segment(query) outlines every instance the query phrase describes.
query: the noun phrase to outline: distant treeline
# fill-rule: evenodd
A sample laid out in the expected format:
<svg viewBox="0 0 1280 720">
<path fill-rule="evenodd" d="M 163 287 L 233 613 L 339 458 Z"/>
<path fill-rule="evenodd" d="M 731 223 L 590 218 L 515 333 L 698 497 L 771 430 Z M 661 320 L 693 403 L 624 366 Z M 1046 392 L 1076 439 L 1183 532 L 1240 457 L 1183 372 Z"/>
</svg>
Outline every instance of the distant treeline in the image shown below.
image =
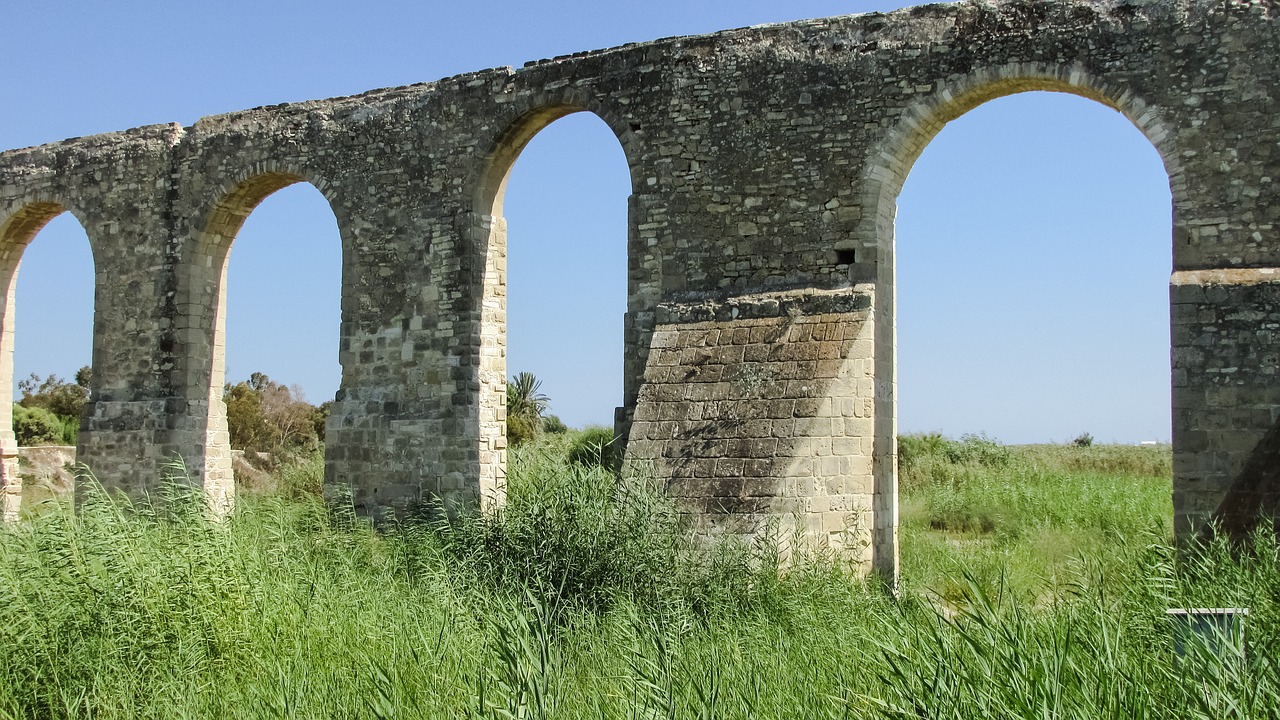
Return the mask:
<svg viewBox="0 0 1280 720">
<path fill-rule="evenodd" d="M 322 445 L 330 401 L 315 407 L 307 402 L 300 388 L 277 383 L 264 374 L 254 372 L 247 381 L 224 385 L 224 399 L 231 446 L 236 449 L 275 455 L 311 451 Z M 89 398 L 92 369 L 86 366 L 75 373 L 74 382 L 68 382 L 53 373 L 43 378 L 34 373 L 19 383 L 20 399 L 13 408 L 13 427 L 19 446 L 76 445 L 81 418 Z"/>
</svg>

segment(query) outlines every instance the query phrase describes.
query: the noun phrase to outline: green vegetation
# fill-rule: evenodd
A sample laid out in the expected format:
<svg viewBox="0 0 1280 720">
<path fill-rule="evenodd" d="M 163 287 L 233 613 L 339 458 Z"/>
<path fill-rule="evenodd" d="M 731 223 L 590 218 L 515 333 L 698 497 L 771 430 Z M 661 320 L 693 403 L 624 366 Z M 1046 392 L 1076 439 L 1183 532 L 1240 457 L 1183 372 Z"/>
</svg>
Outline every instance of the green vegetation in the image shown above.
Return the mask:
<svg viewBox="0 0 1280 720">
<path fill-rule="evenodd" d="M 262 373 L 253 373 L 247 381 L 224 386 L 228 428 L 233 448 L 283 459 L 312 454 L 321 446 L 330 402 L 317 407 L 307 403 L 300 388 L 281 385 Z M 42 378 L 34 373 L 19 383 L 20 399 L 13 411 L 14 430 L 19 446 L 59 444 L 76 445 L 82 414 L 88 401 L 92 369 L 84 366 L 77 372 L 73 383 L 64 381 L 54 374 Z"/>
<path fill-rule="evenodd" d="M 254 372 L 247 381 L 224 386 L 224 399 L 231 446 L 236 449 L 286 458 L 314 453 L 323 441 L 325 424 L 331 403 L 327 402 L 318 407 L 307 402 L 300 388 L 285 386 L 272 380 L 266 374 Z"/>
<path fill-rule="evenodd" d="M 19 446 L 53 445 L 57 444 L 76 445 L 81 417 L 88 400 L 92 372 L 89 367 L 83 367 L 75 374 L 74 383 L 66 382 L 52 373 L 44 379 L 33 373 L 26 379 L 19 382 L 20 399 L 13 409 L 13 427 Z"/>
<path fill-rule="evenodd" d="M 616 472 L 620 470 L 622 460 L 619 443 L 612 429 L 599 426 L 591 426 L 576 434 L 569 446 L 567 458 L 571 464 L 588 467 L 601 467 Z"/>
<path fill-rule="evenodd" d="M 536 437 L 543 431 L 544 415 L 549 406 L 549 398 L 540 392 L 541 382 L 530 372 L 521 372 L 511 378 L 507 384 L 507 417 L 507 438 L 513 446 L 528 442 Z M 563 425 L 557 418 L 558 425 Z"/>
<path fill-rule="evenodd" d="M 16 403 L 13 407 L 13 429 L 19 445 L 25 447 L 60 444 L 63 442 L 64 426 L 60 418 L 43 408 L 28 408 Z"/>
<path fill-rule="evenodd" d="M 1124 567 L 1131 559 L 1124 549 L 1169 543 L 1172 533 L 1170 448 L 1071 444 L 1006 447 L 982 436 L 967 436 L 958 441 L 933 434 L 900 437 L 900 531 L 904 579 L 911 586 L 935 591 L 948 601 L 959 601 L 967 591 L 966 573 L 990 589 L 1002 581 L 1004 590 L 1031 602 L 1060 595 L 1089 572 L 1109 584 L 1140 568 Z"/>
<path fill-rule="evenodd" d="M 1064 447 L 1005 448 L 986 439 L 904 438 L 903 589 L 896 600 L 874 583 L 850 577 L 822 555 L 805 555 L 784 566 L 772 542 L 690 544 L 668 499 L 644 481 L 620 481 L 606 468 L 567 460 L 581 433 L 542 436 L 511 451 L 507 508 L 484 516 L 371 530 L 344 507 L 326 508 L 309 494 L 243 498 L 234 517 L 221 524 L 206 521 L 199 500 L 175 488 L 162 510 L 91 496 L 78 513 L 50 511 L 0 534 L 0 718 L 192 718 L 223 717 L 476 718 L 1259 718 L 1280 716 L 1277 544 L 1267 535 L 1236 556 L 1220 545 L 1179 559 L 1168 543 L 1168 448 Z M 1223 660 L 1196 653 L 1175 661 L 1166 607 L 1249 606 L 1247 657 Z M 317 474 L 319 465 L 289 471 Z"/>
</svg>

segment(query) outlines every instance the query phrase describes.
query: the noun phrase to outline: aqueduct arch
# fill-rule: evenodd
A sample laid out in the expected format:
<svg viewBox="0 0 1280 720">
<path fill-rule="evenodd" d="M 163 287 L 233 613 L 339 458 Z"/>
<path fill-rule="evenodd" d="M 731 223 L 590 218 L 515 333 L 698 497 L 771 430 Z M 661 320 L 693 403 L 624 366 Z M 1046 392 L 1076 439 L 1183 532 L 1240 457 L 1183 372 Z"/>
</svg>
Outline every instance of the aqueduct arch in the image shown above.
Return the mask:
<svg viewBox="0 0 1280 720">
<path fill-rule="evenodd" d="M 706 530 L 750 531 L 776 517 L 888 574 L 896 567 L 892 263 L 892 205 L 913 156 L 944 121 L 985 99 L 1024 89 L 1064 90 L 1099 100 L 1124 112 L 1161 151 L 1174 193 L 1172 316 L 1175 500 L 1179 532 L 1191 533 L 1216 516 L 1239 528 L 1279 509 L 1280 401 L 1280 241 L 1279 69 L 1280 19 L 1266 1 L 1011 0 L 928 6 L 655 41 L 340 98 L 255 109 L 201 120 L 191 127 L 155 126 L 0 153 L 0 218 L 38 197 L 74 197 L 86 211 L 98 269 L 94 399 L 81 452 L 100 478 L 124 490 L 143 490 L 168 456 L 199 458 L 201 481 L 211 481 L 208 385 L 193 382 L 209 332 L 189 319 L 210 317 L 209 298 L 188 293 L 192 279 L 211 276 L 200 242 L 210 207 L 243 178 L 273 172 L 320 178 L 343 233 L 342 385 L 327 430 L 327 482 L 352 487 L 356 507 L 373 516 L 407 511 L 432 498 L 471 504 L 483 493 L 495 429 L 484 376 L 484 278 L 494 221 L 492 201 L 514 150 L 557 112 L 580 107 L 603 117 L 621 141 L 631 169 L 627 391 L 618 421 L 632 459 L 649 463 Z"/>
<path fill-rule="evenodd" d="M 187 252 L 191 258 L 177 282 L 177 303 L 180 313 L 175 320 L 175 328 L 182 338 L 184 363 L 174 364 L 179 376 L 173 384 L 189 389 L 188 416 L 196 432 L 203 432 L 205 439 L 198 452 L 183 457 L 189 469 L 195 469 L 215 508 L 228 512 L 234 504 L 235 489 L 223 391 L 225 379 L 226 319 L 226 292 L 228 261 L 233 244 L 247 218 L 267 197 L 284 188 L 299 183 L 309 184 L 323 194 L 324 180 L 311 179 L 295 169 L 258 165 L 212 193 L 216 201 L 202 216 Z"/>
<path fill-rule="evenodd" d="M 65 213 L 76 216 L 64 200 L 38 196 L 6 217 L 0 217 L 0 287 L 3 291 L 0 302 L 0 477 L 7 478 L 0 486 L 0 521 L 12 521 L 18 518 L 22 499 L 22 482 L 18 474 L 17 442 L 13 431 L 15 322 L 17 281 L 20 263 L 27 247 L 50 221 Z"/>
<path fill-rule="evenodd" d="M 877 514 L 897 515 L 897 479 L 896 464 L 898 428 L 897 397 L 896 267 L 895 238 L 898 196 L 917 159 L 945 125 L 986 102 L 1019 93 L 1042 91 L 1067 93 L 1091 100 L 1116 110 L 1138 128 L 1159 153 L 1169 178 L 1176 227 L 1177 208 L 1184 189 L 1175 148 L 1168 143 L 1171 134 L 1160 115 L 1150 112 L 1140 97 L 1092 76 L 1084 67 L 1070 64 L 1017 63 L 981 69 L 940 83 L 932 94 L 906 109 L 897 123 L 872 153 L 863 184 L 866 195 L 863 206 L 874 210 L 866 214 L 851 246 L 874 246 L 878 261 L 876 283 L 879 298 L 876 333 L 877 353 L 875 375 L 882 390 L 877 391 L 875 441 L 878 458 L 886 458 L 876 466 L 877 484 L 886 489 L 878 494 Z M 1197 525 L 1196 519 L 1179 516 L 1174 521 L 1182 527 Z"/>
<path fill-rule="evenodd" d="M 476 191 L 472 203 L 476 234 L 483 244 L 484 272 L 480 308 L 481 344 L 478 363 L 479 382 L 481 389 L 479 426 L 480 444 L 480 478 L 479 491 L 482 502 L 501 502 L 505 494 L 506 402 L 505 387 L 508 374 L 505 352 L 506 317 L 507 227 L 502 211 L 508 179 L 522 151 L 537 134 L 561 118 L 579 112 L 590 113 L 605 123 L 618 140 L 632 176 L 633 194 L 637 183 L 627 146 L 635 142 L 627 126 L 588 98 L 554 101 L 520 112 L 497 137 L 472 184 Z M 629 271 L 627 283 L 628 307 L 643 307 L 642 295 L 650 293 L 656 278 Z M 638 367 L 624 360 L 624 396 L 633 398 L 643 379 Z M 628 312 L 623 358 L 635 357 L 637 350 Z M 635 235 L 628 226 L 628 257 L 636 255 Z"/>
</svg>

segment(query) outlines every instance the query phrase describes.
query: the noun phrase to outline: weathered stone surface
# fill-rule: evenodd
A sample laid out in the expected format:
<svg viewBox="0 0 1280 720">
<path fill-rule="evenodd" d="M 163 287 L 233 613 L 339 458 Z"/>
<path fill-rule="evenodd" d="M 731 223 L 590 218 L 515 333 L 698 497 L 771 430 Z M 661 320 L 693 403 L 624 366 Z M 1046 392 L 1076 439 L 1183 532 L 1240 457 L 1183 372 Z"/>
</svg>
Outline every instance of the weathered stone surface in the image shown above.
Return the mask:
<svg viewBox="0 0 1280 720">
<path fill-rule="evenodd" d="M 874 418 L 871 293 L 863 287 L 837 291 L 796 291 L 736 296 L 722 300 L 659 304 L 642 384 L 629 430 L 628 456 L 634 472 L 654 472 L 666 482 L 667 491 L 698 516 L 695 527 L 701 531 L 754 533 L 776 518 L 784 532 L 799 522 L 806 533 L 869 563 L 873 560 L 865 533 L 872 515 L 875 486 L 872 463 Z"/>
<path fill-rule="evenodd" d="M 193 127 L 157 126 L 0 153 L 0 271 L 10 298 L 0 309 L 0 394 L 11 386 L 12 282 L 22 248 L 49 218 L 68 209 L 88 231 L 97 268 L 93 395 L 79 452 L 101 479 L 130 492 L 155 483 L 165 460 L 179 454 L 219 503 L 230 503 L 232 483 L 221 391 L 223 279 L 227 251 L 246 215 L 269 193 L 294 182 L 311 182 L 331 202 L 343 246 L 342 383 L 328 428 L 327 481 L 352 488 L 357 508 L 372 515 L 406 511 L 434 496 L 460 506 L 501 499 L 504 461 L 505 222 L 501 216 L 504 179 L 521 148 L 544 126 L 569 112 L 593 111 L 615 131 L 631 170 L 624 394 L 617 415 L 633 463 L 646 462 L 692 507 L 746 529 L 762 517 L 785 517 L 819 539 L 862 549 L 856 558 L 887 574 L 896 567 L 896 492 L 893 226 L 898 192 L 917 155 L 945 123 L 988 99 L 1033 89 L 1074 93 L 1114 107 L 1143 131 L 1165 161 L 1173 197 L 1172 284 L 1177 517 L 1182 532 L 1198 527 L 1229 497 L 1258 498 L 1258 471 L 1247 493 L 1230 494 L 1280 409 L 1273 369 L 1280 345 L 1272 268 L 1280 268 L 1278 115 L 1280 22 L 1271 0 L 1067 1 L 938 5 L 661 40 L 342 98 L 253 109 L 199 120 Z M 13 436 L 0 429 L 4 497 L 14 496 Z M 0 427 L 8 428 L 9 398 L 1 396 Z"/>
<path fill-rule="evenodd" d="M 72 446 L 36 446 L 18 448 L 19 469 L 22 485 L 22 504 L 26 509 L 35 510 L 41 503 L 69 498 L 74 492 L 76 456 L 76 448 Z"/>
</svg>

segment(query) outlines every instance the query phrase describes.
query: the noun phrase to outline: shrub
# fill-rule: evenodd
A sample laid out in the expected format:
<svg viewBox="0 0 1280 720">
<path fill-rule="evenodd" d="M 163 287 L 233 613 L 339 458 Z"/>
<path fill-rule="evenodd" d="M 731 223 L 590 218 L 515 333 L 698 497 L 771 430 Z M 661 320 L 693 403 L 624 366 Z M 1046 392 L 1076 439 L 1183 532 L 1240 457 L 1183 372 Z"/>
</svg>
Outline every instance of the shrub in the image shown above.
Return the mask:
<svg viewBox="0 0 1280 720">
<path fill-rule="evenodd" d="M 77 419 L 81 416 L 88 401 L 89 393 L 88 385 L 91 379 L 91 371 L 87 366 L 76 373 L 76 383 L 63 382 L 56 374 L 51 374 L 43 379 L 34 373 L 18 383 L 22 396 L 19 403 L 28 408 L 42 408 L 61 418 L 73 418 Z"/>
<path fill-rule="evenodd" d="M 734 535 L 693 540 L 675 504 L 655 482 L 638 474 L 622 478 L 600 467 L 569 462 L 562 456 L 529 450 L 528 446 L 509 456 L 506 506 L 488 513 L 449 518 L 443 514 L 433 527 L 438 545 L 422 545 L 431 554 L 437 546 L 454 569 L 465 577 L 460 586 L 490 589 L 509 596 L 542 598 L 548 606 L 603 613 L 620 605 L 669 611 L 704 619 L 716 613 L 784 612 L 784 571 L 777 527 L 748 541 Z M 790 571 L 797 579 L 816 569 L 815 577 L 843 578 L 824 557 L 800 546 L 791 546 Z"/>
<path fill-rule="evenodd" d="M 956 464 L 975 464 L 990 467 L 1003 467 L 1009 464 L 1011 457 L 1009 449 L 997 441 L 988 437 L 984 434 L 966 434 L 958 441 L 948 441 L 943 449 L 943 454 L 947 461 Z"/>
<path fill-rule="evenodd" d="M 517 415 L 509 415 L 507 419 L 507 438 L 509 443 L 514 446 L 523 444 L 534 439 L 537 434 L 537 429 L 535 425 L 529 421 L 526 417 Z"/>
<path fill-rule="evenodd" d="M 1071 441 L 1071 445 L 1078 447 L 1091 447 L 1094 442 L 1093 436 L 1087 432 L 1083 432 Z"/>
<path fill-rule="evenodd" d="M 900 467 L 905 470 L 919 463 L 923 458 L 933 456 L 940 456 L 946 445 L 951 442 L 938 432 L 901 435 L 898 439 L 898 454 Z"/>
<path fill-rule="evenodd" d="M 548 433 L 557 434 L 564 433 L 569 430 L 568 426 L 556 415 L 551 415 L 543 418 L 543 430 Z"/>
<path fill-rule="evenodd" d="M 40 410 L 51 415 L 59 427 L 56 437 L 50 436 L 48 418 L 41 414 L 38 427 L 30 426 L 23 430 L 30 442 L 19 440 L 19 444 L 58 444 L 73 445 L 77 443 L 80 420 L 89 398 L 89 390 L 92 374 L 90 367 L 83 367 L 76 374 L 74 383 L 62 381 L 55 373 L 43 378 L 33 373 L 26 379 L 19 382 L 21 396 L 18 405 L 28 410 Z M 15 433 L 19 432 L 17 417 L 15 413 Z"/>
<path fill-rule="evenodd" d="M 567 456 L 571 463 L 587 467 L 601 467 L 615 472 L 619 470 L 621 465 L 621 456 L 618 440 L 611 429 L 598 426 L 588 428 L 574 439 Z"/>
<path fill-rule="evenodd" d="M 1000 468 L 1008 466 L 1012 457 L 1008 448 L 996 441 L 981 434 L 966 434 L 958 441 L 947 438 L 940 433 L 903 435 L 898 438 L 899 467 L 902 481 L 908 485 L 925 482 L 930 478 L 947 477 L 953 474 L 954 466 L 967 466 Z"/>
<path fill-rule="evenodd" d="M 301 453 L 279 466 L 274 473 L 277 480 L 277 491 L 284 497 L 296 500 L 303 499 L 321 499 L 323 491 L 324 467 L 324 448 L 318 448 L 309 452 Z"/>
<path fill-rule="evenodd" d="M 67 418 L 59 418 L 61 426 L 61 442 L 65 445 L 76 445 L 78 441 L 78 434 L 80 426 L 80 420 L 76 417 L 69 417 Z"/>
<path fill-rule="evenodd" d="M 286 386 L 272 380 L 265 374 L 254 372 L 247 381 L 224 386 L 224 399 L 231 446 L 237 449 L 274 454 L 293 454 L 312 450 L 319 446 L 323 432 L 327 408 L 316 408 L 307 403 L 300 388 Z"/>
<path fill-rule="evenodd" d="M 40 407 L 29 408 L 15 404 L 13 408 L 13 427 L 19 446 L 28 446 L 58 444 L 63 442 L 63 424 L 58 417 L 48 410 Z"/>
<path fill-rule="evenodd" d="M 544 454 L 513 454 L 509 467 L 506 507 L 486 515 L 462 517 L 451 523 L 442 519 L 437 526 L 445 551 L 486 585 L 523 594 L 525 587 L 564 604 L 594 609 L 607 607 L 620 597 L 656 598 L 659 586 L 670 581 L 682 540 L 676 513 L 669 500 L 640 480 L 623 482 L 598 467 L 572 463 Z"/>
<path fill-rule="evenodd" d="M 1091 472 L 1142 477 L 1158 477 L 1169 478 L 1172 474 L 1172 453 L 1169 445 L 1141 446 L 1099 444 L 1083 447 L 1074 444 L 1068 445 L 1041 445 L 1024 447 L 1021 452 L 1024 458 L 1046 467 L 1053 467 L 1078 472 Z"/>
</svg>

